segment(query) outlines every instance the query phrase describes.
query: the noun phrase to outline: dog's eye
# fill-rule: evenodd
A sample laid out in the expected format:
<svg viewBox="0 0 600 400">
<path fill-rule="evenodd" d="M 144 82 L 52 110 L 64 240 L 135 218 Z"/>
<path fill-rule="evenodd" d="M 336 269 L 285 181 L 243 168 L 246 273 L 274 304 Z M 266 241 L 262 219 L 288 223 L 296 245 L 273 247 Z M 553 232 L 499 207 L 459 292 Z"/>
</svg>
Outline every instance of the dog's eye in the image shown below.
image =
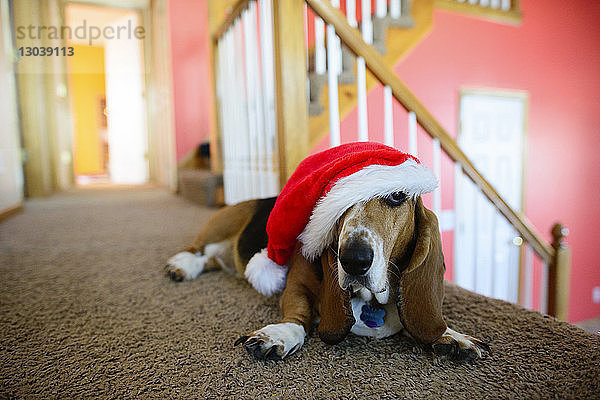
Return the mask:
<svg viewBox="0 0 600 400">
<path fill-rule="evenodd" d="M 403 192 L 394 192 L 385 197 L 385 200 L 387 204 L 393 207 L 399 206 L 404 203 L 407 197 L 405 193 Z"/>
</svg>

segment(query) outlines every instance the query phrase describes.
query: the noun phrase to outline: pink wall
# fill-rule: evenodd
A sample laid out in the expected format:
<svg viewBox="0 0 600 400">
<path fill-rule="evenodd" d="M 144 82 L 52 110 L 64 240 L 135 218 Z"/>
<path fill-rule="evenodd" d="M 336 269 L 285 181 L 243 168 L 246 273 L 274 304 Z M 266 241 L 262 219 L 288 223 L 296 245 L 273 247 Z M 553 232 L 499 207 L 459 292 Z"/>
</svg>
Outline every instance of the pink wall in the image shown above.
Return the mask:
<svg viewBox="0 0 600 400">
<path fill-rule="evenodd" d="M 583 1 L 565 2 L 546 2 L 523 0 L 521 4 L 524 17 L 520 27 L 497 24 L 444 11 L 435 11 L 433 30 L 394 70 L 452 135 L 456 137 L 459 93 L 460 88 L 491 88 L 525 90 L 529 95 L 529 122 L 526 147 L 528 154 L 525 183 L 525 213 L 546 238 L 550 239 L 549 231 L 554 222 L 560 221 L 570 228 L 569 242 L 572 248 L 572 272 L 569 319 L 574 322 L 600 316 L 600 304 L 592 303 L 592 288 L 600 285 L 600 266 L 596 241 L 600 234 L 600 163 L 596 155 L 600 133 L 600 3 Z M 374 140 L 383 140 L 382 89 L 377 88 L 369 93 L 369 128 Z M 453 209 L 453 168 L 447 158 L 443 163 L 443 209 Z M 398 147 L 406 149 L 406 114 L 397 104 L 394 113 Z M 344 142 L 356 138 L 356 110 L 341 122 Z M 422 161 L 431 166 L 431 147 L 429 137 L 422 133 L 419 137 L 419 148 Z M 449 232 L 443 235 L 447 264 L 451 265 L 453 233 Z M 325 140 L 317 148 L 327 147 Z M 453 274 L 450 266 L 447 277 Z"/>
<path fill-rule="evenodd" d="M 176 141 L 176 155 L 177 161 L 207 138 L 210 131 L 212 120 L 212 85 L 210 75 L 210 62 L 207 0 L 178 0 L 167 2 L 168 7 L 171 37 L 171 48 L 174 100 L 175 129 Z"/>
</svg>

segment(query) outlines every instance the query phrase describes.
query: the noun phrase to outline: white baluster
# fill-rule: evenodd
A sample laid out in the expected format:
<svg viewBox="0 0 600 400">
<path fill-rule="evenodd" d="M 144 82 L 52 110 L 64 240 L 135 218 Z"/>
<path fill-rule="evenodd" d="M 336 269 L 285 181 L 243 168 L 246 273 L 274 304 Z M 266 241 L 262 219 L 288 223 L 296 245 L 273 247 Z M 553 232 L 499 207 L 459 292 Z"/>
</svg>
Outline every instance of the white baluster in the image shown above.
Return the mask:
<svg viewBox="0 0 600 400">
<path fill-rule="evenodd" d="M 418 158 L 417 137 L 417 123 L 416 114 L 412 111 L 408 113 L 409 131 L 409 153 L 414 156 Z"/>
<path fill-rule="evenodd" d="M 239 141 L 236 141 L 236 151 L 241 161 L 239 169 L 240 191 L 240 196 L 237 202 L 249 199 L 252 188 L 249 145 L 250 127 L 250 120 L 247 105 L 249 100 L 247 95 L 246 86 L 247 85 L 245 73 L 245 56 L 243 24 L 242 20 L 238 19 L 235 24 L 236 34 L 236 56 L 237 60 L 235 64 L 239 68 L 236 68 L 239 94 L 238 107 L 241 119 L 239 135 Z"/>
<path fill-rule="evenodd" d="M 336 70 L 337 75 L 339 75 L 343 72 L 342 57 L 341 40 L 336 34 L 335 36 L 335 51 L 334 56 L 336 57 L 335 64 L 337 67 L 337 72 Z M 331 3 L 333 7 L 339 9 L 340 7 L 340 0 L 331 0 Z"/>
<path fill-rule="evenodd" d="M 222 36 L 217 43 L 217 69 L 216 73 L 217 93 L 217 103 L 219 106 L 219 116 L 221 140 L 223 151 L 223 168 L 224 192 L 225 202 L 227 202 L 229 185 L 228 184 L 228 179 L 226 178 L 228 165 L 229 165 L 228 156 L 227 141 L 226 128 L 227 122 L 224 117 L 225 113 L 224 111 L 226 107 L 225 103 L 226 99 L 225 88 L 225 73 L 224 68 L 225 64 L 224 55 L 224 40 Z"/>
<path fill-rule="evenodd" d="M 315 72 L 320 75 L 325 74 L 326 70 L 326 57 L 325 40 L 324 36 L 325 28 L 324 22 L 318 15 L 315 19 Z"/>
<path fill-rule="evenodd" d="M 389 13 L 392 18 L 395 19 L 399 18 L 402 14 L 401 9 L 401 0 L 391 0 L 390 2 L 389 9 L 390 7 Z"/>
<path fill-rule="evenodd" d="M 232 142 L 232 134 L 237 128 L 236 98 L 235 77 L 235 73 L 233 70 L 234 59 L 233 30 L 231 27 L 228 32 L 224 34 L 224 50 L 223 54 L 224 72 L 223 76 L 224 80 L 223 113 L 222 119 L 224 123 L 223 138 L 226 157 L 224 176 L 224 180 L 227 190 L 225 200 L 227 204 L 235 204 L 237 196 L 237 184 L 238 186 L 236 171 L 235 148 Z M 233 112 L 236 116 L 230 116 Z"/>
<path fill-rule="evenodd" d="M 511 0 L 502 0 L 501 5 L 501 9 L 504 11 L 509 11 L 511 8 Z"/>
<path fill-rule="evenodd" d="M 489 7 L 490 5 L 490 0 L 480 0 L 479 3 L 480 6 L 485 7 Z"/>
<path fill-rule="evenodd" d="M 264 139 L 265 153 L 265 166 L 269 179 L 268 179 L 266 196 L 274 196 L 279 192 L 278 172 L 274 166 L 274 161 L 277 138 L 277 125 L 275 105 L 274 62 L 272 28 L 273 24 L 272 11 L 272 0 L 258 0 L 260 9 L 259 17 L 260 17 L 261 56 L 262 62 L 262 79 L 264 87 L 263 105 L 265 124 L 265 135 Z"/>
<path fill-rule="evenodd" d="M 249 198 L 257 198 L 260 194 L 260 176 L 258 162 L 258 154 L 257 143 L 260 129 L 259 125 L 257 109 L 257 98 L 256 77 L 258 72 L 254 62 L 254 58 L 256 51 L 256 28 L 255 23 L 256 19 L 253 10 L 254 2 L 250 2 L 247 8 L 242 14 L 244 40 L 245 60 L 246 104 L 246 110 L 248 117 L 248 163 L 250 183 L 249 191 L 245 194 Z"/>
<path fill-rule="evenodd" d="M 387 13 L 387 1 L 385 0 L 377 0 L 376 3 L 376 11 L 375 13 L 377 18 L 382 18 L 386 17 Z"/>
<path fill-rule="evenodd" d="M 240 183 L 239 172 L 241 163 L 237 145 L 233 139 L 233 131 L 240 131 L 242 134 L 241 114 L 239 106 L 240 95 L 235 94 L 237 91 L 239 94 L 238 71 L 233 66 L 238 62 L 237 57 L 237 49 L 236 42 L 238 42 L 235 24 L 229 29 L 231 30 L 230 45 L 229 70 L 232 75 L 228 75 L 231 80 L 231 86 L 232 92 L 230 93 L 232 104 L 232 110 L 231 114 L 232 122 L 232 128 L 234 128 L 230 134 L 231 143 L 230 151 L 231 157 L 232 195 L 231 203 L 237 203 L 239 199 L 239 195 L 241 188 Z"/>
<path fill-rule="evenodd" d="M 384 89 L 384 141 L 386 145 L 393 147 L 394 145 L 393 120 L 393 105 L 392 92 L 390 86 L 385 86 Z"/>
<path fill-rule="evenodd" d="M 490 4 L 489 6 L 494 9 L 499 9 L 501 6 L 501 0 L 487 0 L 491 3 Z"/>
<path fill-rule="evenodd" d="M 303 5 L 303 11 L 304 33 L 305 60 L 307 73 L 306 84 L 306 99 L 307 103 L 310 103 L 310 77 L 308 76 L 309 68 L 309 50 L 308 27 L 308 6 L 305 2 Z"/>
<path fill-rule="evenodd" d="M 233 55 L 232 59 L 234 65 L 239 67 L 233 70 L 234 87 L 238 93 L 234 98 L 235 105 L 234 110 L 236 128 L 239 138 L 231 141 L 232 147 L 232 164 L 236 167 L 233 168 L 234 180 L 236 182 L 234 202 L 240 202 L 242 193 L 245 191 L 245 184 L 244 180 L 241 176 L 243 167 L 243 156 L 239 147 L 240 142 L 244 140 L 245 134 L 245 125 L 243 122 L 243 118 L 241 106 L 243 95 L 239 92 L 244 89 L 241 84 L 239 75 L 243 68 L 241 68 L 241 63 L 239 59 L 240 49 L 240 38 L 238 34 L 238 26 L 237 22 L 233 24 Z"/>
<path fill-rule="evenodd" d="M 524 286 L 523 290 L 524 296 L 524 300 L 522 305 L 526 308 L 531 309 L 533 305 L 533 250 L 527 243 L 525 246 L 525 265 Z"/>
<path fill-rule="evenodd" d="M 432 154 L 433 162 L 433 171 L 438 180 L 438 186 L 433 193 L 433 210 L 437 217 L 439 222 L 441 219 L 441 190 L 442 186 L 441 167 L 441 148 L 439 139 L 434 138 L 432 144 L 433 142 L 433 150 Z M 440 225 L 440 231 L 441 229 L 441 223 Z"/>
<path fill-rule="evenodd" d="M 330 146 L 333 147 L 340 145 L 341 142 L 340 131 L 339 102 L 338 101 L 338 82 L 337 77 L 339 68 L 337 64 L 338 59 L 336 46 L 337 42 L 336 34 L 333 25 L 327 25 L 327 59 L 328 63 L 327 67 L 328 77 L 329 109 L 330 142 Z"/>
<path fill-rule="evenodd" d="M 254 82 L 255 92 L 254 103 L 256 111 L 256 132 L 255 143 L 258 181 L 259 185 L 256 193 L 258 198 L 263 197 L 267 194 L 268 180 L 265 168 L 265 146 L 264 146 L 266 132 L 263 105 L 263 100 L 265 95 L 261 78 L 262 72 L 260 62 L 258 28 L 257 24 L 258 8 L 256 2 L 250 3 L 251 29 L 253 33 L 252 38 L 253 47 L 252 48 L 252 62 L 254 74 Z"/>
<path fill-rule="evenodd" d="M 373 29 L 371 11 L 371 1 L 363 0 L 361 3 L 361 12 L 362 16 L 361 27 L 363 39 L 367 44 L 373 44 Z"/>
<path fill-rule="evenodd" d="M 346 0 L 346 15 L 348 23 L 351 27 L 355 28 L 359 25 L 358 24 L 356 17 L 356 0 Z"/>
<path fill-rule="evenodd" d="M 367 101 L 366 78 L 366 66 L 364 58 L 358 56 L 357 61 L 357 91 L 358 113 L 358 141 L 368 141 L 368 118 Z M 373 40 L 373 29 L 371 15 L 371 1 L 362 0 L 361 3 L 361 11 L 362 15 L 361 30 L 363 40 L 368 44 L 372 44 Z"/>
<path fill-rule="evenodd" d="M 224 158 L 224 172 L 223 176 L 224 182 L 224 189 L 225 203 L 229 205 L 232 197 L 231 186 L 232 188 L 231 165 L 231 161 L 230 157 L 231 153 L 228 140 L 229 134 L 229 125 L 232 123 L 231 118 L 226 118 L 226 110 L 231 109 L 231 104 L 229 95 L 231 88 L 230 90 L 231 79 L 228 78 L 230 60 L 229 55 L 229 39 L 228 41 L 229 32 L 226 32 L 222 37 L 219 45 L 221 64 L 220 70 L 222 71 L 222 80 L 221 84 L 222 89 L 221 106 L 221 128 Z"/>
<path fill-rule="evenodd" d="M 368 122 L 367 101 L 366 78 L 366 65 L 363 57 L 357 57 L 357 84 L 358 128 L 358 141 L 368 141 Z"/>
<path fill-rule="evenodd" d="M 540 304 L 539 311 L 544 314 L 548 313 L 547 312 L 548 294 L 548 264 L 544 262 L 541 267 L 540 290 Z"/>
<path fill-rule="evenodd" d="M 262 73 L 260 58 L 260 45 L 258 11 L 258 2 L 252 2 L 250 6 L 252 19 L 253 41 L 253 47 L 252 60 L 255 73 L 255 94 L 254 103 L 256 108 L 257 134 L 255 140 L 257 167 L 257 174 L 259 183 L 259 187 L 257 191 L 257 197 L 260 198 L 265 196 L 267 189 L 267 177 L 265 169 L 264 157 L 265 149 L 264 145 L 265 129 L 265 125 L 263 105 L 264 91 L 261 77 Z"/>
</svg>

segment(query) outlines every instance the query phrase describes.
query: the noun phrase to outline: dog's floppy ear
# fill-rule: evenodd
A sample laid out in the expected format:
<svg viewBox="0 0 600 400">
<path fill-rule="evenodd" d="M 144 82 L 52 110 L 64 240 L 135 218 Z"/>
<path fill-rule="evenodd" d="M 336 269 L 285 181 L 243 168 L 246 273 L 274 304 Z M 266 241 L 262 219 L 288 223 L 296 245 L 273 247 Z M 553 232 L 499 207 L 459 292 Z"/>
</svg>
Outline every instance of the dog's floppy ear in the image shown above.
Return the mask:
<svg viewBox="0 0 600 400">
<path fill-rule="evenodd" d="M 322 254 L 321 259 L 323 274 L 323 278 L 321 286 L 321 312 L 320 321 L 318 329 L 319 336 L 323 342 L 330 344 L 336 344 L 343 340 L 349 332 L 355 321 L 353 316 L 351 304 L 351 295 L 350 290 L 342 290 L 338 282 L 337 269 L 337 260 L 334 253 L 330 249 L 326 249 Z"/>
<path fill-rule="evenodd" d="M 447 328 L 442 316 L 442 303 L 444 294 L 443 277 L 445 268 L 437 219 L 434 213 L 424 207 L 422 199 L 418 196 L 415 206 L 415 228 L 416 240 L 414 250 L 408 266 L 401 274 L 399 295 L 397 301 L 398 311 L 404 326 L 415 339 L 425 343 L 431 343 L 441 336 Z"/>
</svg>

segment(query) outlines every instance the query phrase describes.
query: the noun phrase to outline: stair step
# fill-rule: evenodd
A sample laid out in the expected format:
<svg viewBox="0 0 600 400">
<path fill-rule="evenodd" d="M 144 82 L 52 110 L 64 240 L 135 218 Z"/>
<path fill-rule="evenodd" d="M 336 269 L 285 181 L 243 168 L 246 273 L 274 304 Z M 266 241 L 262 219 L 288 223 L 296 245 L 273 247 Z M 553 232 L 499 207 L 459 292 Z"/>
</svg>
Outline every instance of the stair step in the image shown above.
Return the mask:
<svg viewBox="0 0 600 400">
<path fill-rule="evenodd" d="M 389 16 L 373 19 L 373 45 L 378 52 L 383 55 L 387 53 L 386 44 L 386 36 L 389 28 L 410 28 L 414 27 L 414 19 L 409 15 L 404 15 L 397 18 L 393 18 Z M 322 103 L 321 95 L 324 86 L 327 85 L 327 74 L 309 73 L 310 97 L 308 110 L 309 116 L 317 116 L 323 113 L 325 109 Z M 354 84 L 356 79 L 354 71 L 354 64 L 355 56 L 346 46 L 342 45 L 342 59 L 343 71 L 338 77 L 338 83 L 341 85 L 347 85 Z M 314 56 L 311 56 L 310 62 L 312 70 L 314 67 Z"/>
<path fill-rule="evenodd" d="M 383 18 L 373 18 L 373 45 L 377 51 L 381 54 L 386 54 L 386 48 L 385 44 L 389 18 L 385 17 Z"/>
<path fill-rule="evenodd" d="M 413 18 L 411 17 L 413 16 L 402 16 L 397 18 L 393 18 L 389 17 L 389 22 L 388 20 L 389 27 L 398 28 L 410 28 L 414 27 L 415 23 Z"/>
<path fill-rule="evenodd" d="M 180 195 L 188 200 L 201 205 L 211 207 L 219 206 L 224 203 L 223 194 L 223 178 L 222 174 L 216 174 L 208 170 L 198 169 L 183 169 L 179 171 L 178 181 L 179 183 L 179 191 Z"/>
<path fill-rule="evenodd" d="M 322 89 L 327 83 L 327 75 L 312 73 L 309 76 L 310 89 L 309 116 L 320 115 L 324 110 L 321 100 Z M 343 71 L 338 77 L 338 83 L 341 85 L 354 84 L 355 78 L 354 69 L 349 67 L 347 70 Z M 353 60 L 354 56 L 350 53 L 350 57 L 346 58 L 348 60 Z M 349 61 L 346 61 L 345 65 L 349 65 Z"/>
<path fill-rule="evenodd" d="M 310 102 L 308 106 L 308 112 L 309 116 L 319 115 L 323 113 L 324 110 L 324 106 L 319 102 Z"/>
</svg>

